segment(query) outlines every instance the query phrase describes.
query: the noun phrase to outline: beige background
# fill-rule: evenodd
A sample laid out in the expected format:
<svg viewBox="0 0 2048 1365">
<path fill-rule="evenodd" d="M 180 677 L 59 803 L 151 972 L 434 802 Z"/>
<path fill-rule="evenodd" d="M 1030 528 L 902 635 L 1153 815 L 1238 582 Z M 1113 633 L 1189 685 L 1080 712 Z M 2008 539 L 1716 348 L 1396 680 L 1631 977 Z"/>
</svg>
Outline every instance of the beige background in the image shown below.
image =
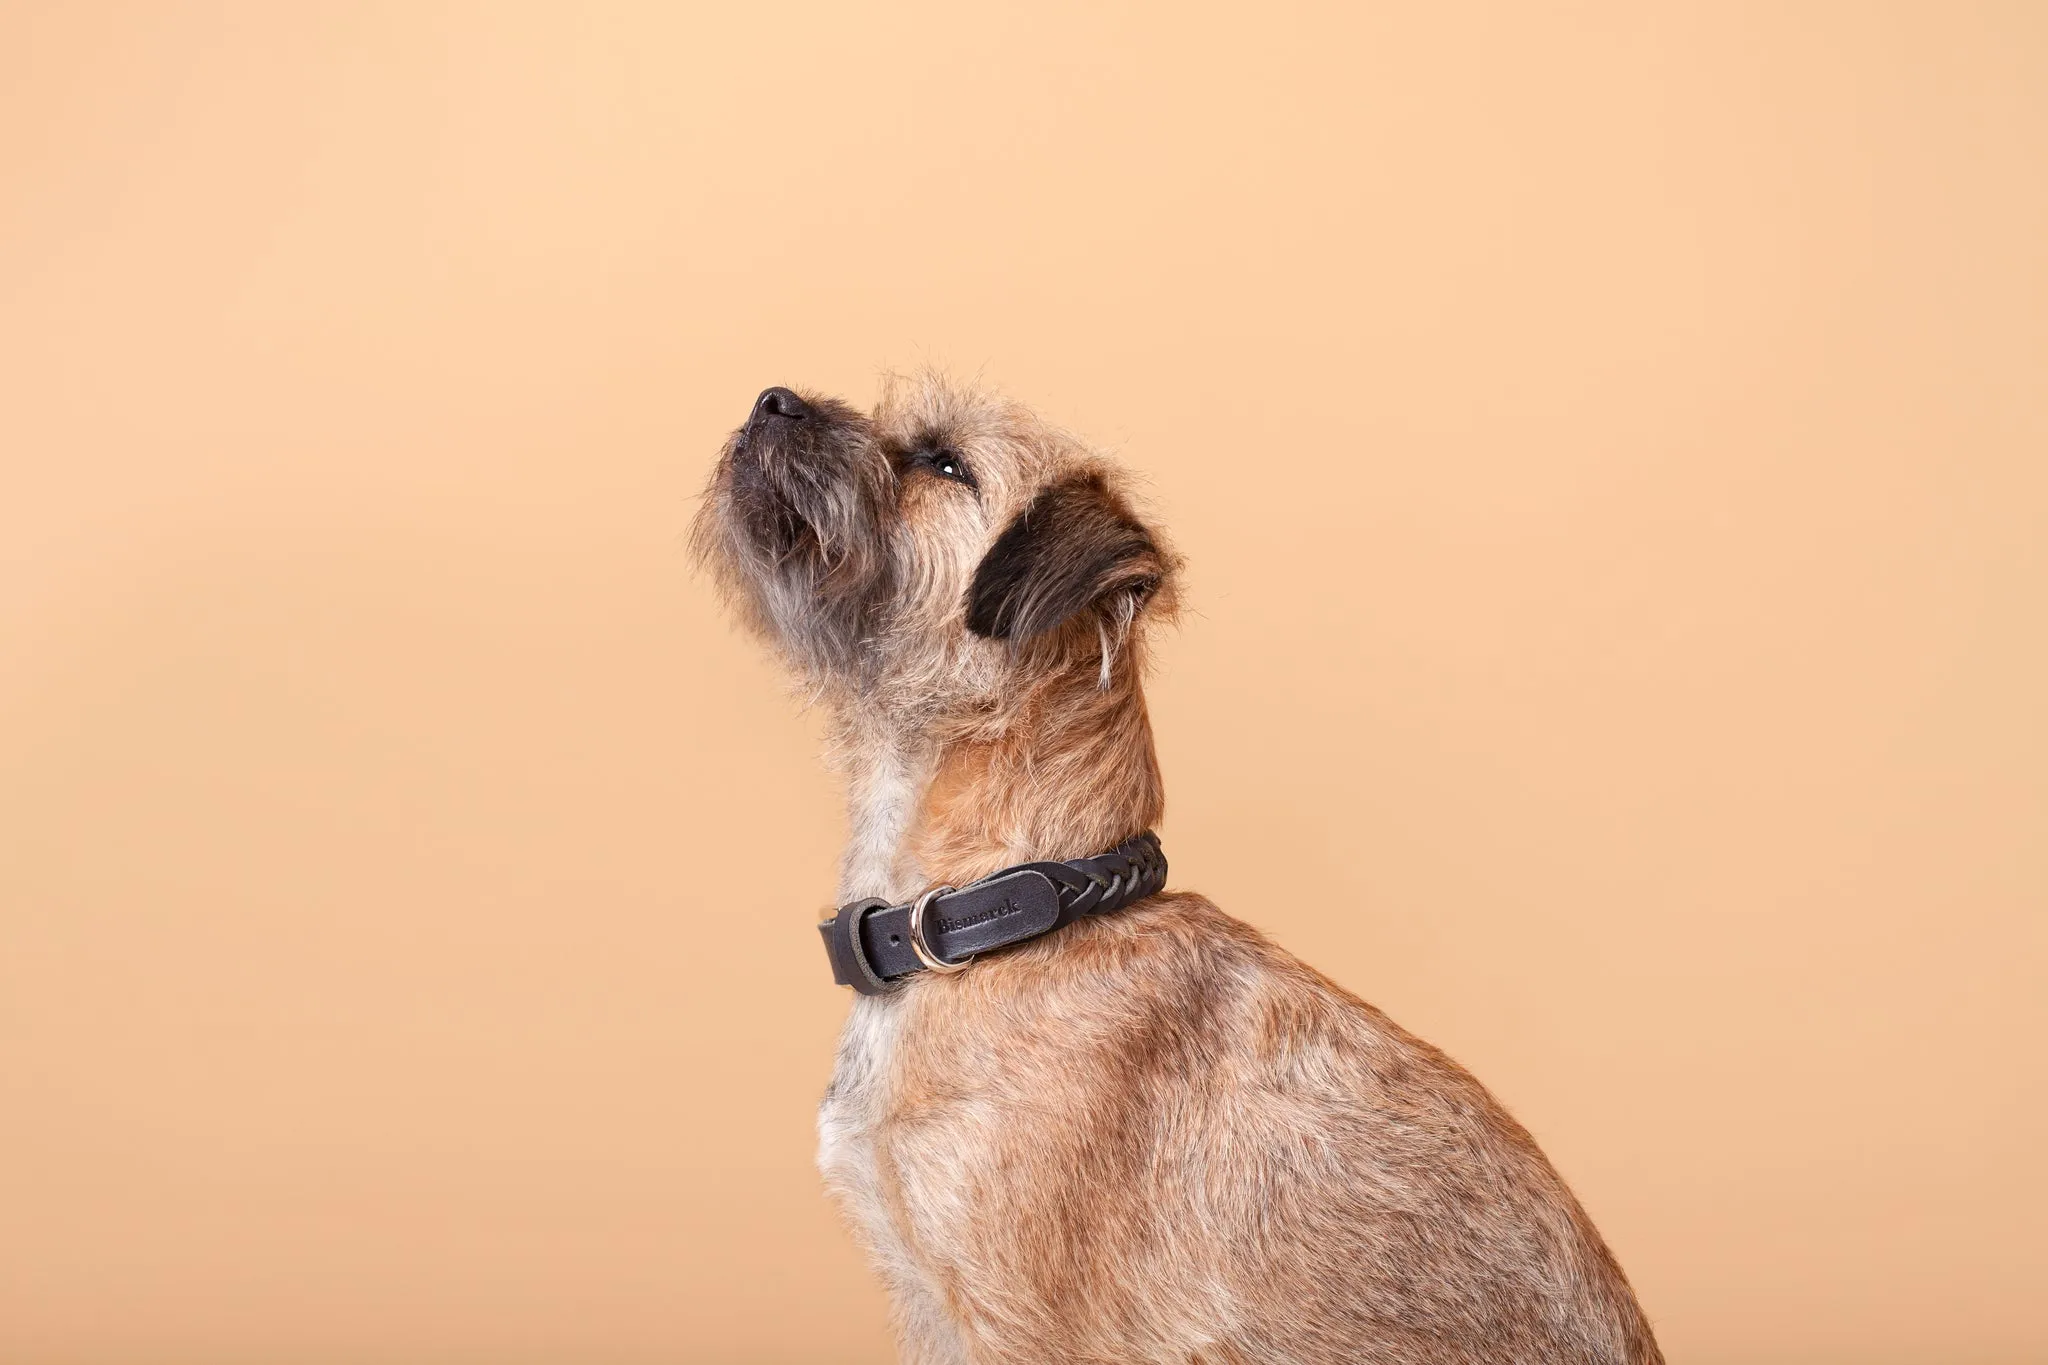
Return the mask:
<svg viewBox="0 0 2048 1365">
<path fill-rule="evenodd" d="M 1190 557 L 1193 608 L 1155 684 L 1176 884 L 1202 889 L 1463 1059 L 1532 1126 L 1620 1252 L 1675 1362 L 2046 1361 L 2048 743 L 2048 11 L 2035 4 L 1246 8 L 602 6 L 130 8 L 11 4 L 0 14 L 0 1358 L 12 1363 L 883 1361 L 881 1299 L 816 1189 L 810 1120 L 842 1009 L 809 926 L 830 895 L 839 813 L 805 720 L 689 571 L 680 536 L 716 444 L 769 382 L 871 396 L 879 369 L 931 361 L 987 377 L 1129 458 Z"/>
</svg>

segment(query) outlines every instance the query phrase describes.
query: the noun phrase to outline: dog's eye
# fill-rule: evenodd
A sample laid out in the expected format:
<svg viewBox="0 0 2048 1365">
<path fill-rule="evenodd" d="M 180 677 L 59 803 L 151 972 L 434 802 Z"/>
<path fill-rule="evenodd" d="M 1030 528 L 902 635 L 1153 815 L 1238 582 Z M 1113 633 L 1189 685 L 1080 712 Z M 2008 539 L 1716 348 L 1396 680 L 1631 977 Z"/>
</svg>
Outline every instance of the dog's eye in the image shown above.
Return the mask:
<svg viewBox="0 0 2048 1365">
<path fill-rule="evenodd" d="M 941 476 L 972 486 L 974 481 L 964 462 L 958 454 L 949 450 L 940 449 L 919 453 L 919 461 Z"/>
</svg>

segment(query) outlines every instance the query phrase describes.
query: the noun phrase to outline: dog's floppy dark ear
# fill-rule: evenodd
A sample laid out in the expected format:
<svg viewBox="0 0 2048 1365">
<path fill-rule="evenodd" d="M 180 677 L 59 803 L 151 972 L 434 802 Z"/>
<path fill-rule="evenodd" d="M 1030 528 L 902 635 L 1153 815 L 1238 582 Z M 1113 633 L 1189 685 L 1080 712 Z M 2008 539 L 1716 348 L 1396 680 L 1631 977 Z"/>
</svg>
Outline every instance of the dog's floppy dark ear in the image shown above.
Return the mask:
<svg viewBox="0 0 2048 1365">
<path fill-rule="evenodd" d="M 1140 606 L 1168 571 L 1167 556 L 1098 473 L 1071 476 L 1042 489 L 1001 534 L 979 564 L 967 597 L 967 626 L 986 638 L 1025 640 L 1051 630 L 1083 612 L 1109 604 L 1126 593 Z"/>
</svg>

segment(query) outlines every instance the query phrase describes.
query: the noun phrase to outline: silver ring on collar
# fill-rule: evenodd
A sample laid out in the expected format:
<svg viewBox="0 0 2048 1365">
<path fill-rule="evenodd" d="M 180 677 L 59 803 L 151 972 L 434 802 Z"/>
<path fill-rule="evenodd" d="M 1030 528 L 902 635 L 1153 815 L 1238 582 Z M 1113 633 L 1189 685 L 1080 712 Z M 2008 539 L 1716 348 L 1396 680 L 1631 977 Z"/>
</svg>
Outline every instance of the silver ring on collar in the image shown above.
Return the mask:
<svg viewBox="0 0 2048 1365">
<path fill-rule="evenodd" d="M 930 904 L 941 895 L 950 893 L 958 888 L 950 886 L 939 886 L 925 892 L 912 904 L 907 935 L 914 952 L 926 969 L 943 974 L 960 971 L 975 959 L 972 954 L 957 961 L 949 961 L 938 956 L 927 942 L 924 929 L 925 914 Z"/>
</svg>

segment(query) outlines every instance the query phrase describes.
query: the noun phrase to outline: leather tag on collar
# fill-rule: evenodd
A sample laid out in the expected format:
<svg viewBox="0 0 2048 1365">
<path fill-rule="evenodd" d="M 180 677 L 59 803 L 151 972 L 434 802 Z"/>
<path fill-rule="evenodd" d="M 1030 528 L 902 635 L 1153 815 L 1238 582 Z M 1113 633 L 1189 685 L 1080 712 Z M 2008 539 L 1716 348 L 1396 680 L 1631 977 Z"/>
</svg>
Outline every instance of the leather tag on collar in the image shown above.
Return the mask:
<svg viewBox="0 0 2048 1365">
<path fill-rule="evenodd" d="M 925 919 L 926 942 L 944 959 L 955 961 L 1048 932 L 1059 921 L 1060 907 L 1056 885 L 1038 871 L 1019 870 L 937 897 Z"/>
</svg>

